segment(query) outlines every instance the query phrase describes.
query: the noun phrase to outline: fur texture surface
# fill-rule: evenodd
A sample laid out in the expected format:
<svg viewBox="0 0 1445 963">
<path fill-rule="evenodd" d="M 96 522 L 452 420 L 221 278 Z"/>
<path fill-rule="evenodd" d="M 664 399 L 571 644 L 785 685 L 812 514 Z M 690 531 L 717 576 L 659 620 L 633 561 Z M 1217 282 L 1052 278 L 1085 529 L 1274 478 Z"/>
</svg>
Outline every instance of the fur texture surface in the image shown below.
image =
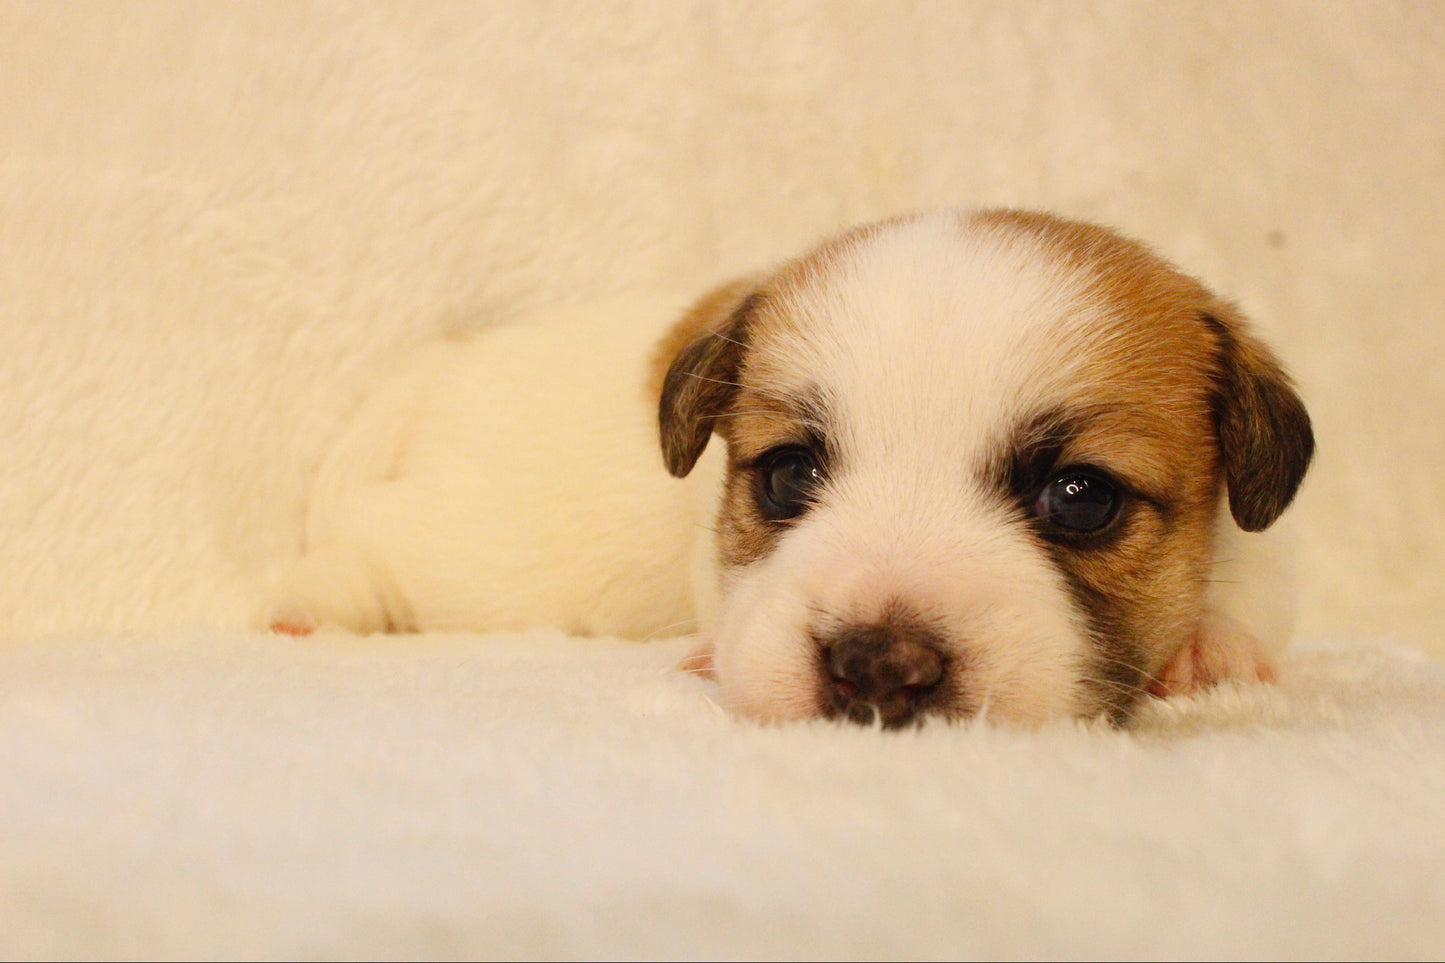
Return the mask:
<svg viewBox="0 0 1445 963">
<path fill-rule="evenodd" d="M 8 959 L 148 958 L 657 959 L 1435 959 L 1445 952 L 1445 831 L 1445 667 L 1398 650 L 1306 645 L 1286 651 L 1276 686 L 1218 687 L 1203 695 L 1150 703 L 1133 732 L 1071 724 L 1032 732 L 966 723 L 892 732 L 820 721 L 786 726 L 741 725 L 712 700 L 710 687 L 670 668 L 687 650 L 677 639 L 645 645 L 535 631 L 521 634 L 287 638 L 188 632 L 133 638 L 56 639 L 6 646 L 0 717 L 6 783 L 0 794 L 0 955 Z"/>
</svg>

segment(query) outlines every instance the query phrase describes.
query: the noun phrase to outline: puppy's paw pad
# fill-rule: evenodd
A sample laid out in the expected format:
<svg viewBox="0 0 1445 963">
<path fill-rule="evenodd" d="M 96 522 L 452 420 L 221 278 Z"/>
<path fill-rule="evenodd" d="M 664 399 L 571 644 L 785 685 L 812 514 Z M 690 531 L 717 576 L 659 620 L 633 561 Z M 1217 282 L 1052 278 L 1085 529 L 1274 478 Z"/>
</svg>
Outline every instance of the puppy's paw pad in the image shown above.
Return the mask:
<svg viewBox="0 0 1445 963">
<path fill-rule="evenodd" d="M 714 650 L 712 641 L 707 641 L 702 643 L 685 657 L 677 666 L 678 671 L 694 675 L 706 679 L 715 679 Z"/>
</svg>

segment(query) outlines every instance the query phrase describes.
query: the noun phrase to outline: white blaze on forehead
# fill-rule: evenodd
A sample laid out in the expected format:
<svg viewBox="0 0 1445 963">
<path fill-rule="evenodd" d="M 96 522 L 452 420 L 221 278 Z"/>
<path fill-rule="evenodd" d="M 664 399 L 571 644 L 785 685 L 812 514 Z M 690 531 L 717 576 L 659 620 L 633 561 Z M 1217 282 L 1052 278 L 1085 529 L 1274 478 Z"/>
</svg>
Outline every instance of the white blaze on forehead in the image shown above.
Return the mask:
<svg viewBox="0 0 1445 963">
<path fill-rule="evenodd" d="M 976 227 L 955 214 L 943 213 L 885 228 L 830 256 L 826 270 L 811 272 L 790 292 L 784 309 L 792 324 L 756 330 L 754 347 L 760 357 L 776 354 L 780 363 L 766 365 L 770 375 L 788 383 L 768 385 L 769 389 L 815 393 L 827 411 L 842 460 L 900 457 L 916 460 L 940 453 L 961 470 L 999 442 L 1023 419 L 1058 405 L 1068 397 L 1084 358 L 1102 348 L 1101 311 L 1089 298 L 1083 280 L 1040 250 L 1038 241 L 1005 229 Z"/>
</svg>

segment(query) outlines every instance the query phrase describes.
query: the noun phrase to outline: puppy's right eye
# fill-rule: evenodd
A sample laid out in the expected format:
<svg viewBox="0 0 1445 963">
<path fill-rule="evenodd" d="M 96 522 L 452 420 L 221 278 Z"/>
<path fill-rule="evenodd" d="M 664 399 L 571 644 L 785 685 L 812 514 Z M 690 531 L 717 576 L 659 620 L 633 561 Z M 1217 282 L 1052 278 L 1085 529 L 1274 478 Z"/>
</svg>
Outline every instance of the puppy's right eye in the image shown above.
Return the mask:
<svg viewBox="0 0 1445 963">
<path fill-rule="evenodd" d="M 809 449 L 798 446 L 785 446 L 767 452 L 759 460 L 756 467 L 758 482 L 758 504 L 764 515 L 777 521 L 794 518 L 802 514 L 812 501 L 816 490 L 823 480 L 823 474 L 816 457 Z"/>
</svg>

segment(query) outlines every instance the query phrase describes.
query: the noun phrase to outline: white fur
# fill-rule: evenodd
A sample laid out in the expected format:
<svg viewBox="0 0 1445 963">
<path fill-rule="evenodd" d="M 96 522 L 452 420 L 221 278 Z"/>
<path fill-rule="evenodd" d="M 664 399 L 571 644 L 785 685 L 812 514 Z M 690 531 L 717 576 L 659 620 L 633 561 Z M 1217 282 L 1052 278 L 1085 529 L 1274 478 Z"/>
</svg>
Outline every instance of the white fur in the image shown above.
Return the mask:
<svg viewBox="0 0 1445 963">
<path fill-rule="evenodd" d="M 581 634 L 639 637 L 692 630 L 694 543 L 707 540 L 708 470 L 681 482 L 667 475 L 657 447 L 656 400 L 644 397 L 644 373 L 653 345 L 687 302 L 632 298 L 612 304 L 559 309 L 546 316 L 469 335 L 450 336 L 421 350 L 368 402 L 320 470 L 311 505 L 306 555 L 282 580 L 268 618 L 301 630 L 328 625 L 358 632 L 521 628 L 548 623 Z"/>
<path fill-rule="evenodd" d="M 850 469 L 765 558 L 738 569 L 717 573 L 711 535 L 724 458 L 716 438 L 684 481 L 668 476 L 658 451 L 656 398 L 645 391 L 655 342 L 683 311 L 684 299 L 634 300 L 577 308 L 429 346 L 368 404 L 322 470 L 313 503 L 307 555 L 283 581 L 267 618 L 295 631 L 331 624 L 356 631 L 515 628 L 546 623 L 579 633 L 641 637 L 705 629 L 724 699 L 736 710 L 765 719 L 818 715 L 815 639 L 828 628 L 877 620 L 885 605 L 901 600 L 947 630 L 950 659 L 967 661 L 966 690 L 984 715 L 1028 723 L 1081 712 L 1089 640 L 1066 583 L 1037 539 L 1023 539 L 975 472 L 1025 411 L 1047 409 L 1070 398 L 1077 365 L 1103 331 L 1098 309 L 1038 252 L 980 241 L 960 246 L 956 219 L 942 214 L 891 234 L 833 265 L 826 290 L 802 290 L 793 309 L 811 320 L 805 341 L 764 329 L 750 349 L 775 363 L 780 389 L 820 388 L 842 431 L 834 440 Z M 1288 632 L 1287 603 L 1278 591 L 1223 585 L 1213 594 L 1194 647 L 1170 671 L 1171 692 L 1219 678 L 1267 674 L 1268 653 Z M 1241 536 L 1221 508 L 1219 564 L 1244 573 L 1260 536 Z"/>
</svg>

